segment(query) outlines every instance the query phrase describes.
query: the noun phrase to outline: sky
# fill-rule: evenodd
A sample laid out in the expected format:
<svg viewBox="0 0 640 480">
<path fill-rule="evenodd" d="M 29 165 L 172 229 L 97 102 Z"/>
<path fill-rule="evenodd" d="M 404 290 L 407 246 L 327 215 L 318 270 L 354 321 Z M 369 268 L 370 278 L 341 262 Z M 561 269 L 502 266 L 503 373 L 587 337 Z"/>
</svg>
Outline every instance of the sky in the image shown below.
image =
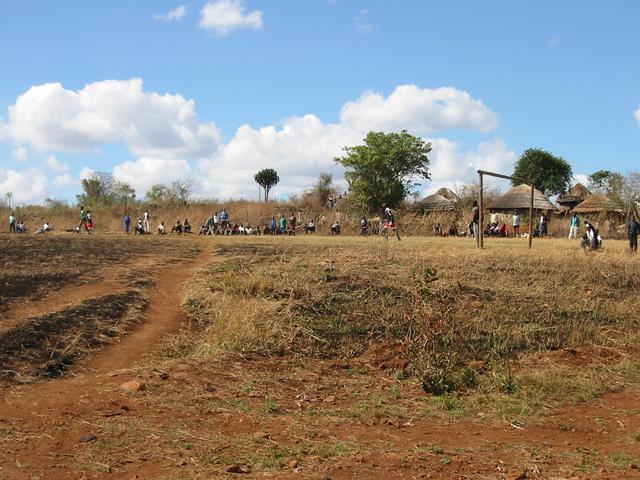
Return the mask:
<svg viewBox="0 0 640 480">
<path fill-rule="evenodd" d="M 40 203 L 49 198 L 73 200 L 81 190 L 80 181 L 94 171 L 104 171 L 133 186 L 140 198 L 153 184 L 191 177 L 199 197 L 257 199 L 259 190 L 252 177 L 261 168 L 276 168 L 281 179 L 270 196 L 283 199 L 309 188 L 321 172 L 331 172 L 339 186 L 345 187 L 342 168 L 333 161 L 345 147 L 360 144 L 368 131 L 408 131 L 431 142 L 431 178 L 419 186 L 420 195 L 474 181 L 479 168 L 509 174 L 524 149 L 538 146 L 572 163 L 576 181 L 601 168 L 623 171 L 640 168 L 640 3 L 634 0 L 602 1 L 422 0 L 210 0 L 190 1 L 144 0 L 60 1 L 0 0 L 0 196 L 10 191 L 16 204 Z"/>
</svg>

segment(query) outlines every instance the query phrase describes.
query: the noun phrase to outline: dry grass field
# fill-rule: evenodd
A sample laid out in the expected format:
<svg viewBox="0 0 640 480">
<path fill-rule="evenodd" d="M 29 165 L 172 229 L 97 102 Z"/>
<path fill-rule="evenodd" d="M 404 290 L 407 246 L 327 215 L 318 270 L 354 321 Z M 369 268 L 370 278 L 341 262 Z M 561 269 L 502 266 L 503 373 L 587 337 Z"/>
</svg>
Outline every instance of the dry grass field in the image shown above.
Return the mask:
<svg viewBox="0 0 640 480">
<path fill-rule="evenodd" d="M 104 478 L 125 479 L 293 478 L 316 479 L 438 478 L 501 479 L 550 478 L 638 478 L 640 459 L 640 351 L 638 344 L 640 260 L 627 254 L 624 242 L 608 241 L 599 252 L 582 252 L 575 241 L 547 239 L 536 241 L 529 252 L 526 239 L 488 239 L 484 251 L 475 250 L 471 239 L 405 237 L 401 242 L 373 237 L 125 237 L 121 235 L 81 237 L 58 235 L 22 238 L 1 236 L 0 337 L 3 391 L 0 412 L 0 479 Z"/>
</svg>

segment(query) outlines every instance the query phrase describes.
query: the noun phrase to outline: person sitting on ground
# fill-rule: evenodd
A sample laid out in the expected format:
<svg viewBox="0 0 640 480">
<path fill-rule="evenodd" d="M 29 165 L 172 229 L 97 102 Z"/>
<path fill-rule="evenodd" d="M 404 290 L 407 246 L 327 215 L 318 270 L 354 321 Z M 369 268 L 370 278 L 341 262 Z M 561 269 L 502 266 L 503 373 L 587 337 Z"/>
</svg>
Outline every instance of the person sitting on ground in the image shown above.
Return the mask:
<svg viewBox="0 0 640 480">
<path fill-rule="evenodd" d="M 307 234 L 316 232 L 316 226 L 313 218 L 311 219 L 310 219 L 305 229 L 305 231 Z"/>
<path fill-rule="evenodd" d="M 338 220 L 335 220 L 331 227 L 331 234 L 334 235 L 340 235 L 340 224 Z"/>
<path fill-rule="evenodd" d="M 457 237 L 458 235 L 458 231 L 457 227 L 455 223 L 451 223 L 448 230 L 448 235 L 451 237 Z"/>
<path fill-rule="evenodd" d="M 213 212 L 201 229 L 201 234 L 205 235 L 209 235 L 213 234 L 216 222 L 214 216 Z M 203 232 L 204 229 L 204 234 Z"/>
<path fill-rule="evenodd" d="M 597 229 L 588 221 L 584 221 L 585 228 L 585 232 L 583 236 L 581 244 L 582 248 L 590 248 L 591 250 L 595 250 L 599 248 L 602 244 L 602 240 Z"/>
<path fill-rule="evenodd" d="M 48 222 L 48 221 L 45 221 L 42 227 L 39 227 L 36 231 L 37 234 L 43 234 L 48 232 L 52 229 L 51 228 Z"/>
<path fill-rule="evenodd" d="M 254 229 L 249 225 L 251 224 L 247 224 L 245 227 L 245 234 L 248 235 L 253 235 L 254 233 Z"/>
<path fill-rule="evenodd" d="M 492 228 L 497 231 L 499 227 L 498 224 L 498 214 L 494 210 L 490 210 L 490 219 L 489 223 Z"/>
<path fill-rule="evenodd" d="M 435 236 L 442 236 L 443 232 L 443 229 L 440 223 L 438 221 L 434 227 L 433 231 Z"/>
<path fill-rule="evenodd" d="M 159 225 L 157 227 L 157 233 L 160 235 L 165 235 L 166 233 L 166 229 L 163 221 L 161 221 Z"/>
<path fill-rule="evenodd" d="M 19 233 L 26 233 L 26 227 L 23 219 L 20 219 L 16 226 L 16 232 Z"/>
<path fill-rule="evenodd" d="M 503 222 L 499 230 L 499 236 L 502 237 L 507 237 L 508 233 L 508 229 L 506 223 Z"/>
<path fill-rule="evenodd" d="M 179 219 L 175 222 L 177 223 L 172 227 L 171 232 L 172 233 L 182 234 L 183 232 L 183 228 L 182 224 Z"/>
<path fill-rule="evenodd" d="M 183 233 L 191 233 L 191 226 L 188 220 L 188 219 L 185 218 L 185 220 L 183 223 Z"/>
<path fill-rule="evenodd" d="M 134 229 L 134 235 L 139 234 L 141 235 L 146 233 L 145 232 L 143 224 L 142 219 L 138 218 L 137 223 Z"/>
</svg>

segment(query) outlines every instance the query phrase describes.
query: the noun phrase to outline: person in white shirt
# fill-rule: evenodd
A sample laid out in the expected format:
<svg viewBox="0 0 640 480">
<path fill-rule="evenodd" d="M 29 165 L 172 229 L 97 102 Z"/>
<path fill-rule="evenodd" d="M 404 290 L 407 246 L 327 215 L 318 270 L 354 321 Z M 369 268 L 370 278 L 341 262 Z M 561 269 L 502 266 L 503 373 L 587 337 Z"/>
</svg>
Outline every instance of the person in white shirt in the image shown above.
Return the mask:
<svg viewBox="0 0 640 480">
<path fill-rule="evenodd" d="M 499 223 L 498 214 L 494 211 L 492 210 L 490 213 L 490 226 L 496 228 L 498 227 L 498 221 Z"/>
<path fill-rule="evenodd" d="M 519 215 L 517 211 L 514 211 L 512 218 L 512 225 L 514 233 L 514 236 L 517 237 L 520 235 L 520 226 L 521 220 Z"/>
<path fill-rule="evenodd" d="M 167 234 L 166 233 L 166 229 L 162 220 L 159 225 L 157 227 L 157 233 L 161 235 Z"/>
<path fill-rule="evenodd" d="M 12 233 L 16 233 L 16 220 L 13 212 L 11 212 L 9 216 L 9 232 Z"/>
</svg>

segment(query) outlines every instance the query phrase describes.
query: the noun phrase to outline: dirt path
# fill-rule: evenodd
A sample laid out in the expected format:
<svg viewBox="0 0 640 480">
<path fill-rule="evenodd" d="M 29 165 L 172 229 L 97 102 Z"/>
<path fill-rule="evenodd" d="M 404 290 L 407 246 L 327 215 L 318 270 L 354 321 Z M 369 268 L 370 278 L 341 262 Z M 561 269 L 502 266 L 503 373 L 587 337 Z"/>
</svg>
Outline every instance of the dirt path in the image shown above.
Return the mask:
<svg viewBox="0 0 640 480">
<path fill-rule="evenodd" d="M 185 317 L 181 304 L 183 287 L 193 270 L 207 261 L 211 255 L 209 246 L 193 260 L 159 269 L 150 297 L 150 304 L 145 315 L 145 321 L 128 335 L 103 349 L 79 369 L 81 373 L 74 377 L 12 388 L 5 392 L 0 403 L 0 450 L 3 454 L 0 458 L 0 479 L 64 478 L 69 480 L 69 464 L 78 448 L 79 438 L 91 430 L 91 426 L 83 419 L 97 411 L 123 413 L 118 407 L 127 402 L 125 394 L 119 389 L 119 385 L 133 377 L 132 373 L 107 373 L 111 371 L 134 368 L 136 362 L 155 350 L 163 336 L 177 331 Z M 54 305 L 61 298 L 57 295 L 37 304 L 43 309 L 45 304 Z M 8 431 L 13 434 L 11 442 L 7 442 L 3 434 Z M 99 288 L 108 288 L 114 284 L 106 282 Z M 46 472 L 44 477 L 34 472 Z M 71 295 L 65 299 L 71 301 Z"/>
<path fill-rule="evenodd" d="M 165 334 L 176 332 L 187 317 L 181 307 L 182 299 L 182 287 L 188 279 L 193 269 L 206 262 L 211 255 L 207 250 L 189 262 L 176 265 L 160 271 L 156 279 L 145 315 L 145 321 L 132 334 L 122 337 L 115 342 L 107 346 L 86 363 L 86 368 L 96 373 L 105 373 L 113 370 L 131 367 L 134 363 L 153 350 Z"/>
</svg>

